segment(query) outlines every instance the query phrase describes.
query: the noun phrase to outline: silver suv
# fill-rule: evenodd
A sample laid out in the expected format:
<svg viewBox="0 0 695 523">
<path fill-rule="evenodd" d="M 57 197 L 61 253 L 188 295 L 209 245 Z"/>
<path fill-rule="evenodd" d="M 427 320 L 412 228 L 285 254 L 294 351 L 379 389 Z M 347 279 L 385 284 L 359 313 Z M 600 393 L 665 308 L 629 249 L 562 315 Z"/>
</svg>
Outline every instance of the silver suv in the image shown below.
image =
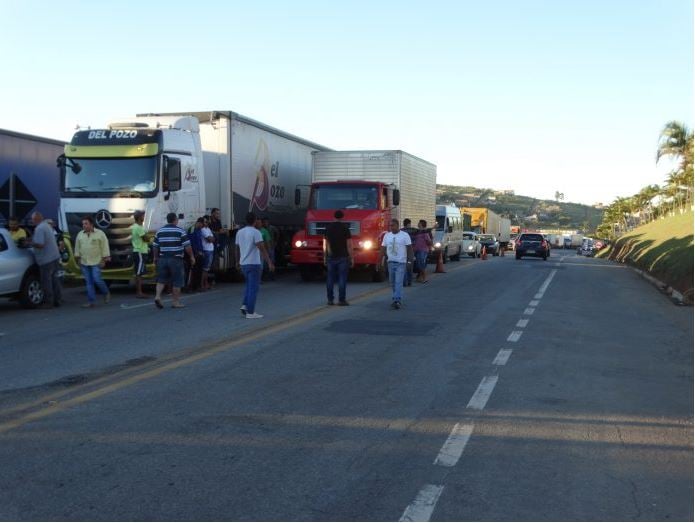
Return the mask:
<svg viewBox="0 0 695 523">
<path fill-rule="evenodd" d="M 9 297 L 17 299 L 24 308 L 35 308 L 43 302 L 43 290 L 41 286 L 38 266 L 30 249 L 18 247 L 12 239 L 9 231 L 5 228 L 0 228 L 0 297 Z"/>
</svg>

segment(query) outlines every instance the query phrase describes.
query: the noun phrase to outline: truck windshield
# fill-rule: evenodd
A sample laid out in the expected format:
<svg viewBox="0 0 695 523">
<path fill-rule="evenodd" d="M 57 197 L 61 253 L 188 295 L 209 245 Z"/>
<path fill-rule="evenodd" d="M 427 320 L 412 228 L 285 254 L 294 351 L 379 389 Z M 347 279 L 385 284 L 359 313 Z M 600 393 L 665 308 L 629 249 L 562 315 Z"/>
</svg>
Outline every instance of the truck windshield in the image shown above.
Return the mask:
<svg viewBox="0 0 695 523">
<path fill-rule="evenodd" d="M 360 185 L 338 185 L 334 186 L 316 186 L 312 194 L 311 208 L 319 210 L 342 209 L 377 209 L 378 193 L 377 187 L 364 186 Z"/>
<path fill-rule="evenodd" d="M 446 216 L 442 215 L 437 215 L 436 218 L 436 230 L 444 230 L 444 228 L 446 220 Z"/>
<path fill-rule="evenodd" d="M 100 159 L 88 158 L 75 160 L 82 168 L 79 173 L 75 173 L 69 168 L 65 168 L 65 184 L 64 191 L 68 193 L 115 193 L 128 192 L 149 193 L 156 189 L 157 172 L 156 168 L 157 164 L 155 156 L 144 158 L 126 158 Z"/>
</svg>

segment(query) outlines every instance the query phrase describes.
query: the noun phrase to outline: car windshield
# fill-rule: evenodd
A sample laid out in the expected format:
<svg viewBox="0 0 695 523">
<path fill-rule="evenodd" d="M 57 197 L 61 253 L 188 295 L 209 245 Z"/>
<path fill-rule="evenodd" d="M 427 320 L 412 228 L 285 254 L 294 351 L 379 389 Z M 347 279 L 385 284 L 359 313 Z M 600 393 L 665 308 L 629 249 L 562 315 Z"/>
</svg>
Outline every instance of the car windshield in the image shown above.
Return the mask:
<svg viewBox="0 0 695 523">
<path fill-rule="evenodd" d="M 144 158 L 121 158 L 103 159 L 87 158 L 74 160 L 81 168 L 79 173 L 73 172 L 70 168 L 66 168 L 64 191 L 70 193 L 109 193 L 132 192 L 151 192 L 155 190 L 157 177 L 155 156 Z"/>
<path fill-rule="evenodd" d="M 342 185 L 338 186 L 317 186 L 312 193 L 312 197 L 311 208 L 319 210 L 344 209 L 361 209 L 370 210 L 377 209 L 377 199 L 378 201 L 377 187 L 358 185 Z"/>
<path fill-rule="evenodd" d="M 475 235 L 473 234 L 464 234 L 463 237 L 464 240 L 473 240 L 475 239 Z"/>
</svg>

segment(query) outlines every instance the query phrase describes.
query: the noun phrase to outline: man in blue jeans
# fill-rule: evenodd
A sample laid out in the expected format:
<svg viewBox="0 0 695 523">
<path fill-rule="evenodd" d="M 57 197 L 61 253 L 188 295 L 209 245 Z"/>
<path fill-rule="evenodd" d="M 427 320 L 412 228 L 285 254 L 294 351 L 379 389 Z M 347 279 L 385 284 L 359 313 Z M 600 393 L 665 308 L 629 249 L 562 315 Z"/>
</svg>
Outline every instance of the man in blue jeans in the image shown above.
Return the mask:
<svg viewBox="0 0 695 523">
<path fill-rule="evenodd" d="M 413 255 L 411 240 L 409 234 L 399 229 L 399 223 L 397 219 L 392 219 L 390 224 L 391 232 L 386 233 L 382 241 L 380 261 L 380 268 L 383 262 L 385 256 L 388 260 L 388 267 L 389 277 L 392 288 L 392 308 L 397 309 L 401 308 L 403 282 L 407 264 L 408 262 L 412 263 Z"/>
<path fill-rule="evenodd" d="M 261 257 L 266 261 L 270 272 L 274 271 L 275 267 L 267 252 L 261 233 L 255 226 L 257 216 L 252 212 L 248 212 L 245 218 L 246 226 L 238 231 L 236 235 L 236 258 L 237 264 L 245 278 L 245 290 L 242 305 L 240 309 L 242 314 L 248 319 L 259 319 L 264 316 L 256 313 L 255 308 L 262 271 Z"/>
<path fill-rule="evenodd" d="M 353 251 L 349 226 L 341 221 L 345 214 L 340 210 L 336 210 L 334 214 L 335 221 L 327 225 L 325 233 L 324 246 L 324 264 L 327 268 L 327 305 L 334 305 L 334 287 L 337 280 L 339 291 L 339 300 L 338 305 L 343 306 L 349 305 L 346 299 L 346 287 L 349 268 L 354 267 Z"/>
</svg>

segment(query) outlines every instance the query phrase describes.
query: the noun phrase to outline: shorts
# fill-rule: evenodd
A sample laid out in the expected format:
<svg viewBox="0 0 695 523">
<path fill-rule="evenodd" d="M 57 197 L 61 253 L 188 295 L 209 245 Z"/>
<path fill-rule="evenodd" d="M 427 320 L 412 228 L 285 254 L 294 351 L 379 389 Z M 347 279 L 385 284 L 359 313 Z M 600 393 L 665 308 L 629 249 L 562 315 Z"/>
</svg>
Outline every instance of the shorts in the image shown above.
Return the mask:
<svg viewBox="0 0 695 523">
<path fill-rule="evenodd" d="M 202 270 L 208 272 L 211 270 L 213 262 L 214 254 L 214 250 L 209 250 L 211 251 L 203 251 L 203 263 Z"/>
<path fill-rule="evenodd" d="M 157 266 L 157 283 L 164 284 L 171 283 L 174 288 L 182 288 L 184 284 L 184 266 L 183 259 L 178 257 L 166 257 L 162 258 L 159 258 Z"/>
<path fill-rule="evenodd" d="M 135 276 L 141 276 L 145 274 L 147 270 L 146 265 L 147 258 L 147 254 L 143 253 L 135 252 L 133 254 L 133 267 Z"/>
<path fill-rule="evenodd" d="M 427 265 L 427 260 L 429 253 L 428 251 L 415 251 L 415 263 L 417 271 L 425 270 Z"/>
</svg>

